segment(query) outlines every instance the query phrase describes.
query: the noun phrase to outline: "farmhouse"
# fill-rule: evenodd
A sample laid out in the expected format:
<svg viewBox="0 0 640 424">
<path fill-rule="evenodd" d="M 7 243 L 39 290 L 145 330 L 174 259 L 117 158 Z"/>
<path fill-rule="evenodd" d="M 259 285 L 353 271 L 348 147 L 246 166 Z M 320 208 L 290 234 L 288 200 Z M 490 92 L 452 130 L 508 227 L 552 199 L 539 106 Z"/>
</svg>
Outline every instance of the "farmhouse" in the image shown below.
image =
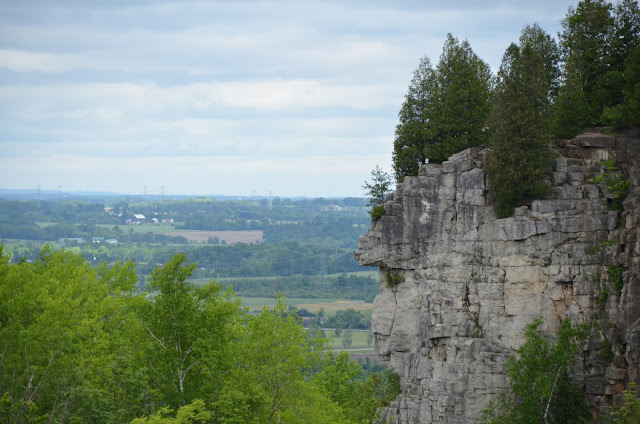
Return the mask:
<svg viewBox="0 0 640 424">
<path fill-rule="evenodd" d="M 126 223 L 129 224 L 140 224 L 145 222 L 146 218 L 144 215 L 140 214 L 132 214 L 130 218 L 126 220 Z"/>
</svg>

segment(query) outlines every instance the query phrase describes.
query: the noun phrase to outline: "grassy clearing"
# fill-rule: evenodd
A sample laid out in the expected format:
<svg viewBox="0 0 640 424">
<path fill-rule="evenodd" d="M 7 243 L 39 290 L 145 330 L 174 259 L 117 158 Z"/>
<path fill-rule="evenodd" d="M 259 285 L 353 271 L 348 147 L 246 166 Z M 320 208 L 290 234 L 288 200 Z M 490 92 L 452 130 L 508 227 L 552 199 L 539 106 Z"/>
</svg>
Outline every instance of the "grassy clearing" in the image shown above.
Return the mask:
<svg viewBox="0 0 640 424">
<path fill-rule="evenodd" d="M 216 278 L 216 281 L 223 284 L 228 284 L 238 280 L 245 280 L 252 281 L 256 280 L 263 281 L 267 281 L 276 280 L 284 277 L 280 276 L 262 276 L 258 277 L 236 277 L 220 278 Z M 379 274 L 379 271 L 357 271 L 355 272 L 337 273 L 331 274 L 327 274 L 327 278 L 335 278 L 343 274 L 350 275 L 365 277 L 370 277 L 377 278 Z M 203 284 L 208 282 L 212 279 L 208 278 L 194 278 L 190 280 L 195 284 Z"/>
<path fill-rule="evenodd" d="M 242 305 L 247 306 L 251 309 L 260 309 L 265 306 L 273 306 L 277 304 L 275 298 L 254 297 L 241 297 Z M 296 306 L 299 310 L 301 308 L 297 305 L 304 304 L 319 304 L 332 303 L 337 301 L 334 299 L 324 299 L 302 298 L 286 298 L 286 305 Z"/>
<path fill-rule="evenodd" d="M 352 341 L 352 346 L 348 349 L 358 349 L 364 351 L 369 351 L 373 352 L 373 341 L 371 345 L 367 344 L 369 331 L 351 331 Z M 339 350 L 343 349 L 344 334 L 346 330 L 342 330 L 340 337 L 336 337 L 333 331 L 326 331 L 326 337 L 332 337 L 330 346 L 335 350 Z"/>
<path fill-rule="evenodd" d="M 286 298 L 286 304 L 294 306 L 298 309 L 304 308 L 313 313 L 317 313 L 320 309 L 324 309 L 326 316 L 332 316 L 339 310 L 354 309 L 361 312 L 365 317 L 370 318 L 372 312 L 373 304 L 358 300 L 325 299 L 319 298 Z M 272 298 L 246 297 L 241 297 L 242 305 L 249 307 L 250 310 L 259 310 L 266 306 L 270 307 L 276 305 L 276 300 Z"/>
<path fill-rule="evenodd" d="M 97 224 L 96 227 L 101 227 L 111 229 L 114 227 L 118 227 L 123 233 L 129 233 L 132 229 L 134 233 L 157 233 L 166 232 L 189 231 L 187 230 L 177 230 L 174 226 L 182 225 L 184 222 L 176 222 L 174 223 L 159 223 L 157 224 L 149 223 L 126 225 Z"/>
</svg>

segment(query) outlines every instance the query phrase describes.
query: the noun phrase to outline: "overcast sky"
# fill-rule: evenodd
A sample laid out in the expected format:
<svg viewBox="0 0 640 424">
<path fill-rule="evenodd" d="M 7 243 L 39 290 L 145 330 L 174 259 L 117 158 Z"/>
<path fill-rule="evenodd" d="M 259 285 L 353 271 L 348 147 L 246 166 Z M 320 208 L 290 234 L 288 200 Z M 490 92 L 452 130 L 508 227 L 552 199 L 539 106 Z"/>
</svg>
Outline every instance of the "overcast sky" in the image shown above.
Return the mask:
<svg viewBox="0 0 640 424">
<path fill-rule="evenodd" d="M 398 112 L 419 59 L 426 55 L 436 64 L 447 33 L 469 41 L 473 50 L 496 71 L 506 46 L 517 39 L 523 26 L 537 22 L 555 37 L 568 8 L 578 1 L 554 0 L 520 1 L 261 1 L 108 1 L 78 0 L 60 1 L 0 0 L 0 188 L 56 190 L 60 184 L 62 191 L 113 191 L 131 194 L 149 193 L 196 194 L 307 196 L 364 196 L 361 186 L 377 164 L 390 171 L 391 153 Z"/>
</svg>

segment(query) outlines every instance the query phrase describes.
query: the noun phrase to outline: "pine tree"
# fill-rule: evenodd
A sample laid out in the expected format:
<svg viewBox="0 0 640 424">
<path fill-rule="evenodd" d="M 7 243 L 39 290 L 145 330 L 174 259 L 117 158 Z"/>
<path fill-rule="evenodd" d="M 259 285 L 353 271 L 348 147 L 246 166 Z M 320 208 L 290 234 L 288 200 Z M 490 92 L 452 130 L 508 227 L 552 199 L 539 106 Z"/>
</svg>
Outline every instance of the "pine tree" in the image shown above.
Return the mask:
<svg viewBox="0 0 640 424">
<path fill-rule="evenodd" d="M 544 73 L 547 79 L 549 86 L 549 98 L 552 103 L 557 97 L 560 84 L 561 71 L 559 65 L 561 54 L 560 48 L 553 37 L 552 37 L 540 27 L 537 22 L 532 25 L 527 25 L 522 31 L 519 40 L 519 44 L 521 47 L 529 44 L 532 49 L 540 56 L 543 62 Z"/>
<path fill-rule="evenodd" d="M 490 95 L 492 79 L 489 66 L 474 53 L 468 41 L 461 42 L 448 33 L 441 57 L 436 69 L 437 87 L 435 101 L 430 103 L 428 114 L 433 123 L 429 131 L 430 142 L 426 148 L 425 155 L 431 162 L 440 163 L 448 159 L 452 155 L 465 149 L 483 144 L 488 141 L 485 129 L 490 110 Z"/>
<path fill-rule="evenodd" d="M 612 5 L 603 0 L 585 0 L 579 2 L 576 8 L 570 7 L 566 16 L 562 22 L 563 32 L 559 34 L 566 64 L 565 79 L 567 83 L 579 85 L 578 89 L 584 92 L 584 99 L 588 107 L 588 115 L 590 124 L 595 125 L 600 123 L 602 113 L 605 107 L 614 105 L 620 102 L 620 98 L 623 79 L 619 71 L 611 68 L 611 61 L 610 54 L 614 37 L 614 19 L 612 15 Z"/>
<path fill-rule="evenodd" d="M 398 182 L 402 182 L 406 176 L 418 174 L 420 165 L 427 162 L 440 163 L 459 151 L 485 143 L 487 139 L 485 128 L 490 109 L 490 94 L 492 78 L 488 65 L 475 54 L 466 40 L 462 42 L 448 34 L 438 65 L 433 69 L 428 58 L 423 58 L 413 77 L 399 115 L 400 121 L 397 127 L 394 143 L 393 160 L 394 173 Z"/>
<path fill-rule="evenodd" d="M 550 151 L 547 134 L 548 104 L 548 85 L 541 57 L 528 44 L 521 48 L 512 43 L 505 53 L 499 74 L 492 115 L 490 119 L 492 140 L 486 168 L 490 189 L 495 201 L 495 210 L 499 217 L 511 216 L 515 207 L 542 195 L 548 190 L 548 186 L 544 181 L 544 173 L 550 162 Z"/>
<path fill-rule="evenodd" d="M 425 149 L 428 142 L 427 127 L 431 124 L 431 120 L 427 113 L 435 95 L 435 73 L 428 58 L 424 56 L 415 72 L 399 114 L 399 123 L 396 128 L 393 155 L 393 167 L 397 182 L 402 182 L 405 176 L 417 175 L 421 164 L 426 164 Z"/>
</svg>

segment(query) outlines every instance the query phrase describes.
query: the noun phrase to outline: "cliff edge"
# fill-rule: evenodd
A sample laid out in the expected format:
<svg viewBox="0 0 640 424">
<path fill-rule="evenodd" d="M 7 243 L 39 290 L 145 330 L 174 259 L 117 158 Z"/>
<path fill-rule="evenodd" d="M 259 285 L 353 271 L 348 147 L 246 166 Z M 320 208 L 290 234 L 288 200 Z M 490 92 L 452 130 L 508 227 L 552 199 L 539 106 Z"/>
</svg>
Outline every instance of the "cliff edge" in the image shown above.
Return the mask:
<svg viewBox="0 0 640 424">
<path fill-rule="evenodd" d="M 442 164 L 424 164 L 418 177 L 407 177 L 385 201 L 386 214 L 372 224 L 368 233 L 360 238 L 356 258 L 361 265 L 380 267 L 381 293 L 375 298 L 372 325 L 377 353 L 400 376 L 403 392 L 383 413 L 383 421 L 401 424 L 434 423 L 474 423 L 480 412 L 508 383 L 503 364 L 523 342 L 523 329 L 537 317 L 543 317 L 543 330 L 553 334 L 563 318 L 590 323 L 593 329 L 589 341 L 582 347 L 574 378 L 587 391 L 587 401 L 594 413 L 603 412 L 631 381 L 640 382 L 640 139 L 584 134 L 561 144 L 550 176 L 553 192 L 545 198 L 519 208 L 512 218 L 496 219 L 483 168 L 486 151 L 477 147 L 458 153 Z M 602 183 L 596 184 L 593 179 L 604 171 L 600 162 L 614 158 L 621 174 L 632 181 L 622 211 L 611 211 L 612 196 Z M 611 269 L 623 272 L 621 278 L 612 276 Z"/>
</svg>

